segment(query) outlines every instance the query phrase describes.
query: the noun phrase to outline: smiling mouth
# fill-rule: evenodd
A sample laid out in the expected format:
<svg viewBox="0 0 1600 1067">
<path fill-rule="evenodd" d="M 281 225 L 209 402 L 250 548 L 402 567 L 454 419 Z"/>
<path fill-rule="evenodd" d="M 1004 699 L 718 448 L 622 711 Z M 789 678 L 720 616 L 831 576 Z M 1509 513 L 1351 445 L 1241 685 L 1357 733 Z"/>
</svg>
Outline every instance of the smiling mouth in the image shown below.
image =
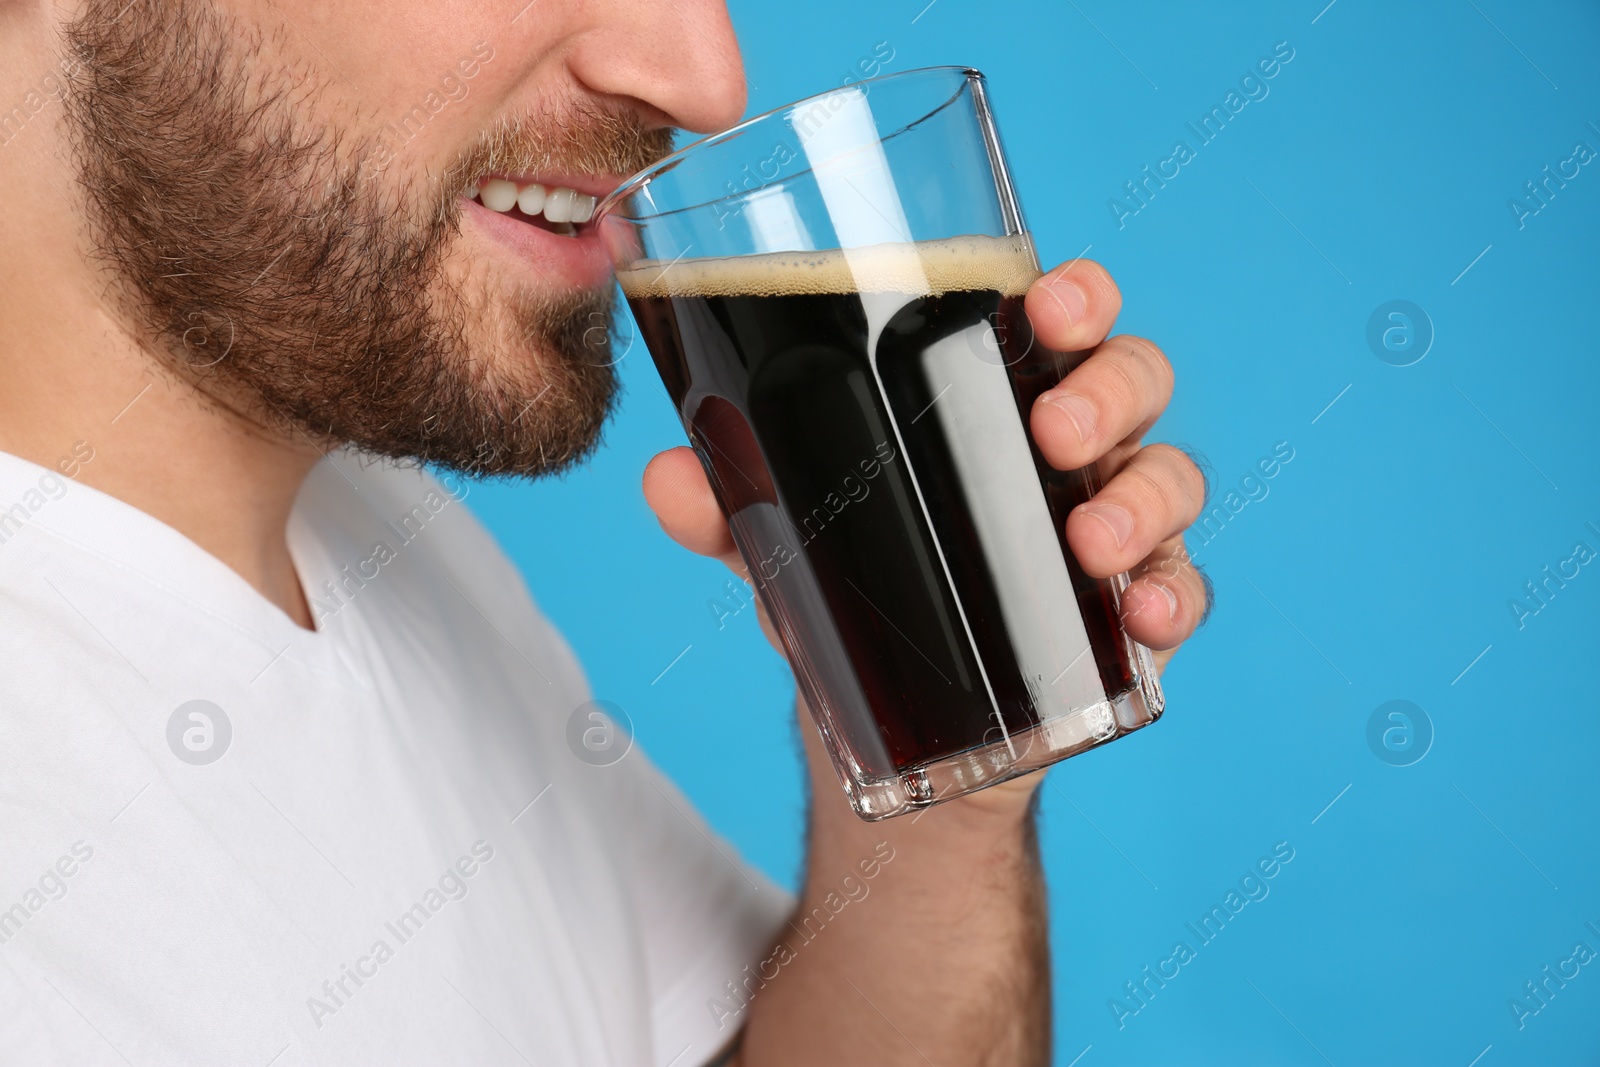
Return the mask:
<svg viewBox="0 0 1600 1067">
<path fill-rule="evenodd" d="M 569 187 L 501 178 L 489 178 L 481 181 L 475 189 L 469 189 L 466 195 L 488 209 L 556 235 L 570 237 L 580 236 L 590 228 L 597 200 L 595 196 L 583 193 Z"/>
</svg>

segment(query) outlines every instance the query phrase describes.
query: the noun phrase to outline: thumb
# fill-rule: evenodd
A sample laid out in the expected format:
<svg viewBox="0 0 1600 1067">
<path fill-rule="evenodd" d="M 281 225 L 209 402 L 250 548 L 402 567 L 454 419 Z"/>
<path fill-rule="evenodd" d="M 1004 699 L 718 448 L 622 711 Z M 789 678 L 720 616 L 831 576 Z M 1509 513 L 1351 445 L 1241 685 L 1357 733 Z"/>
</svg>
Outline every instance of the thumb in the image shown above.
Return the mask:
<svg viewBox="0 0 1600 1067">
<path fill-rule="evenodd" d="M 646 501 L 666 534 L 681 546 L 693 552 L 720 560 L 738 573 L 744 573 L 744 568 L 723 515 L 700 462 L 691 448 L 680 446 L 658 454 L 647 464 L 643 477 L 643 489 Z"/>
</svg>

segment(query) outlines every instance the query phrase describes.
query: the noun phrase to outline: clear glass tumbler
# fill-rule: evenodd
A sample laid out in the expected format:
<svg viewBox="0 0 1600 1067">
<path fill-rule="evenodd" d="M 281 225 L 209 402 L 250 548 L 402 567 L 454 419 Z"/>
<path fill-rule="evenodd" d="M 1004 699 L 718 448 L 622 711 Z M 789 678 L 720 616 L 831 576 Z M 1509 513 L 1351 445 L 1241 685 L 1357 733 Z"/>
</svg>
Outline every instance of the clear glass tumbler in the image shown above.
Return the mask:
<svg viewBox="0 0 1600 1067">
<path fill-rule="evenodd" d="M 1010 178 L 981 73 L 945 66 L 867 80 L 800 101 L 688 146 L 624 183 L 596 214 L 627 299 L 771 618 L 855 811 L 868 820 L 902 814 L 1039 768 L 1155 721 L 1164 703 L 1150 654 L 1122 631 L 1117 602 L 1127 580 L 1085 576 L 1064 540 L 1067 513 L 1099 488 L 1095 470 L 1057 472 L 1042 459 L 1027 430 L 1032 403 L 1085 357 L 1035 344 L 1022 299 L 1041 271 Z"/>
</svg>

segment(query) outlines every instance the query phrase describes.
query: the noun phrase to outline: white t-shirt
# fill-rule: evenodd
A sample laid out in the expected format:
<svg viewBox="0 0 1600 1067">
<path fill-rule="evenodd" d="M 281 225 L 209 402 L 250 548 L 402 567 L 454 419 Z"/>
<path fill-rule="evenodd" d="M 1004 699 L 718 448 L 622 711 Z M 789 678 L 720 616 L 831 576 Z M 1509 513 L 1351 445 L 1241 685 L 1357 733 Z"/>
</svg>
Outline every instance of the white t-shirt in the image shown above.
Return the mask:
<svg viewBox="0 0 1600 1067">
<path fill-rule="evenodd" d="M 570 647 L 534 607 L 517 572 L 458 498 L 434 477 L 343 452 L 314 469 L 296 503 L 289 530 L 293 557 L 319 623 L 304 631 L 219 561 L 158 519 L 56 472 L 0 452 L 0 1063 L 32 1066 L 307 1065 L 699 1065 L 735 1032 L 710 1006 L 763 954 L 792 901 L 715 837 L 666 779 L 598 718 Z M 82 443 L 61 467 L 75 473 L 93 450 Z"/>
</svg>

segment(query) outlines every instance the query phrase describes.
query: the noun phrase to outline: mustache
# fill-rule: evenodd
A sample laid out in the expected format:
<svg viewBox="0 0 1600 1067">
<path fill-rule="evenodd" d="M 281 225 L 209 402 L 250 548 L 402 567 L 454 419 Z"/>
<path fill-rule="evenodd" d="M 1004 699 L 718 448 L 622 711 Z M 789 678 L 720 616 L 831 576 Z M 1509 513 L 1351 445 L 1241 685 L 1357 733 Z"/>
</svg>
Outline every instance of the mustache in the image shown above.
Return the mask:
<svg viewBox="0 0 1600 1067">
<path fill-rule="evenodd" d="M 648 127 L 633 111 L 582 100 L 568 100 L 558 107 L 547 106 L 536 112 L 500 119 L 487 129 L 446 167 L 440 179 L 441 190 L 452 199 L 467 192 L 479 178 L 489 174 L 616 174 L 622 179 L 650 166 L 672 152 L 675 130 L 663 127 Z"/>
</svg>

